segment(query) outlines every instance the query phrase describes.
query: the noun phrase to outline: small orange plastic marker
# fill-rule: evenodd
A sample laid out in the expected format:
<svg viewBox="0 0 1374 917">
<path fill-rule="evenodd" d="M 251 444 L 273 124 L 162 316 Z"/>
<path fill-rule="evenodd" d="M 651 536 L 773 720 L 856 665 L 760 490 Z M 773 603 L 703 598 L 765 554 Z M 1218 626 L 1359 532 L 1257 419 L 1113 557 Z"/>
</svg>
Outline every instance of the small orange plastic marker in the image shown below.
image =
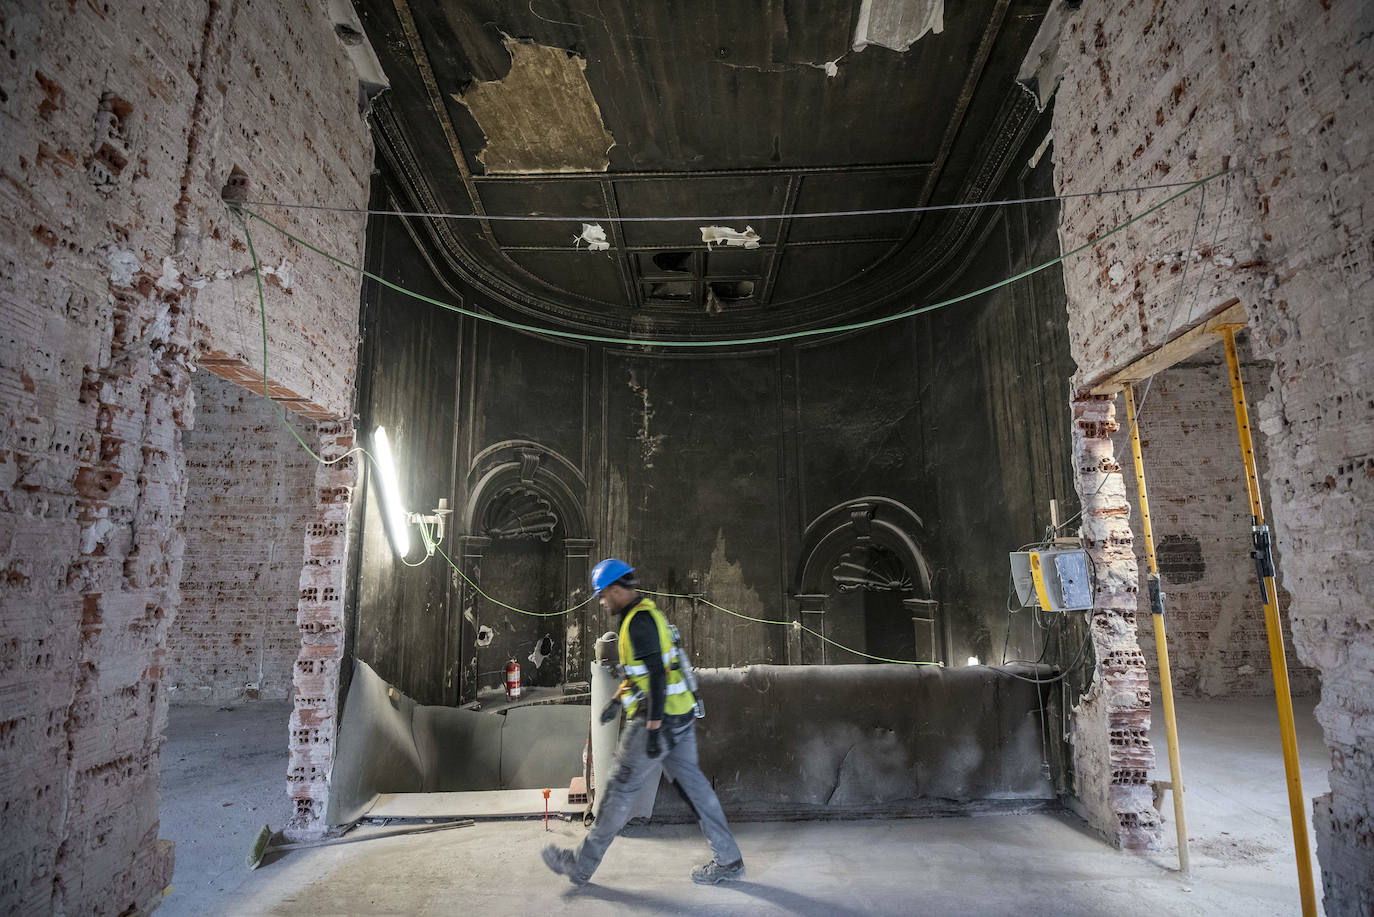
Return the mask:
<svg viewBox="0 0 1374 917">
<path fill-rule="evenodd" d="M 543 797 L 545 801 L 544 827 L 547 832 L 549 829 L 548 825 L 549 811 L 549 801 L 551 790 L 546 787 L 543 791 Z"/>
</svg>

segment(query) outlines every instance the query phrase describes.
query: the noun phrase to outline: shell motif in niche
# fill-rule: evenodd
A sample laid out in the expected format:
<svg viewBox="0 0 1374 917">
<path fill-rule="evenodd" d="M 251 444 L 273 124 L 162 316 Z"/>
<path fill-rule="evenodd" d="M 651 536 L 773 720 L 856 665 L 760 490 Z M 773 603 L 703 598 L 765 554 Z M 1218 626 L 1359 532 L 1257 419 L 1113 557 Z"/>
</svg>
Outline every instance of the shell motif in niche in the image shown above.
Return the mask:
<svg viewBox="0 0 1374 917">
<path fill-rule="evenodd" d="M 484 515 L 484 532 L 492 538 L 537 538 L 542 541 L 550 541 L 559 521 L 549 502 L 533 491 L 523 487 L 511 487 L 503 490 L 491 501 Z"/>
<path fill-rule="evenodd" d="M 898 557 L 890 551 L 872 546 L 858 546 L 843 554 L 832 570 L 832 578 L 841 592 L 861 591 L 881 591 L 904 592 L 912 591 L 914 587 L 911 579 Z"/>
</svg>

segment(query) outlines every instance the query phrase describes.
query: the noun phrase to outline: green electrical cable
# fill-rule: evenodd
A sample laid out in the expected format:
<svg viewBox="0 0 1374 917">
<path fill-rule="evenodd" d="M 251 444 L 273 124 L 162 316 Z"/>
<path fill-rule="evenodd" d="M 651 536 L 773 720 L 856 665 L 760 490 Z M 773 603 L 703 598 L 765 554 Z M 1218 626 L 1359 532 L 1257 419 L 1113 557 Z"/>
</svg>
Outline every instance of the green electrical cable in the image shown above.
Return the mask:
<svg viewBox="0 0 1374 917">
<path fill-rule="evenodd" d="M 974 291 L 933 304 L 874 319 L 823 328 L 749 338 L 709 341 L 651 340 L 592 335 L 536 327 L 469 310 L 414 292 L 336 257 L 253 212 L 234 206 L 230 207 L 242 227 L 253 264 L 263 340 L 263 394 L 297 442 L 319 464 L 332 465 L 360 452 L 376 467 L 380 467 L 374 456 L 363 447 L 356 447 L 334 459 L 327 460 L 316 453 L 290 424 L 280 406 L 270 398 L 269 388 L 266 310 L 259 263 L 245 216 L 252 217 L 314 253 L 407 296 L 464 315 L 514 329 L 563 338 L 613 344 L 676 347 L 702 347 L 751 345 L 869 328 L 940 309 L 992 291 L 1056 265 L 1136 223 L 1176 199 L 1227 173 L 1224 169 L 1191 184 L 1152 207 L 1095 238 L 1051 260 Z M 798 622 L 763 619 L 739 613 L 701 597 L 644 590 L 647 594 L 665 597 L 695 599 L 727 615 L 755 623 L 795 628 L 854 655 L 895 664 L 940 666 L 944 663 L 894 659 L 852 649 Z M 481 596 L 496 605 L 516 613 L 537 617 L 558 617 L 577 610 L 594 600 L 594 596 L 560 612 L 534 612 L 512 606 L 487 594 L 444 551 L 441 546 L 426 537 L 427 557 L 415 564 L 401 559 L 407 567 L 420 567 L 429 560 L 429 545 Z"/>
<path fill-rule="evenodd" d="M 873 655 L 847 647 L 804 625 L 799 625 L 800 629 L 817 637 L 823 641 L 847 652 L 868 658 L 884 662 L 911 665 L 944 667 L 944 663 L 938 662 L 902 660 Z"/>
<path fill-rule="evenodd" d="M 300 445 L 316 462 L 327 466 L 335 464 L 357 453 L 362 453 L 376 465 L 376 459 L 362 447 L 356 447 L 333 459 L 325 459 L 314 451 L 303 439 L 287 419 L 284 411 L 278 403 L 270 397 L 269 390 L 267 329 L 265 299 L 262 283 L 260 265 L 248 226 L 247 222 L 237 208 L 230 207 L 232 211 L 238 219 L 243 230 L 252 261 L 257 288 L 263 345 L 262 372 L 263 395 L 272 406 L 279 419 Z"/>
<path fill-rule="evenodd" d="M 558 612 L 530 612 L 522 608 L 517 608 L 513 605 L 508 605 L 498 598 L 494 598 L 482 591 L 482 587 L 475 583 L 472 577 L 463 572 L 448 554 L 444 554 L 444 549 L 437 544 L 433 547 L 438 553 L 458 575 L 463 577 L 476 593 L 494 605 L 498 605 L 519 615 L 528 615 L 532 617 L 556 617 L 575 611 L 593 600 L 596 595 L 590 595 L 570 608 L 566 608 Z"/>
<path fill-rule="evenodd" d="M 261 282 L 260 266 L 246 221 L 238 213 L 253 264 L 257 286 L 263 341 L 263 395 L 273 407 L 278 417 L 305 451 L 318 463 L 328 465 L 339 461 L 355 453 L 361 453 L 379 470 L 380 465 L 375 457 L 363 447 L 356 447 L 338 458 L 329 461 L 315 453 L 290 424 L 281 408 L 269 395 L 268 356 L 264 293 Z M 595 595 L 565 610 L 553 612 L 537 612 L 519 608 L 495 598 L 487 593 L 456 564 L 430 535 L 424 523 L 420 527 L 426 550 L 426 557 L 414 563 L 400 557 L 401 563 L 406 567 L 417 568 L 426 564 L 434 552 L 438 553 L 461 578 L 465 581 L 481 596 L 496 605 L 516 613 L 534 617 L 558 617 L 575 611 L 595 600 Z M 727 614 L 757 623 L 791 626 L 792 622 L 768 620 L 750 617 L 715 604 L 703 598 L 703 602 Z M 668 597 L 693 598 L 666 593 L 649 593 Z M 859 655 L 866 654 L 834 644 Z M 822 635 L 815 634 L 823 640 L 835 643 Z M 805 631 L 816 633 L 798 624 Z"/>
<path fill-rule="evenodd" d="M 792 627 L 813 635 L 825 642 L 856 655 L 884 662 L 913 665 L 943 666 L 938 662 L 904 660 L 874 655 L 845 646 L 806 626 L 794 621 L 762 619 L 746 615 L 721 606 L 700 595 L 684 594 L 677 594 L 640 589 L 642 593 L 655 596 L 696 600 L 731 616 L 755 623 Z"/>
<path fill-rule="evenodd" d="M 977 297 L 1054 266 L 1120 232 L 1177 199 L 1230 171 L 1221 170 L 1191 184 L 1148 209 L 1087 242 L 1051 260 L 984 287 L 936 303 L 873 319 L 814 329 L 737 339 L 705 340 L 638 339 L 588 334 L 534 326 L 478 312 L 438 300 L 396 284 L 321 249 L 252 211 L 241 208 L 233 208 L 263 223 L 294 242 L 330 261 L 404 295 L 453 312 L 513 329 L 560 338 L 611 344 L 669 347 L 720 347 L 753 345 L 870 328 L 926 313 Z"/>
<path fill-rule="evenodd" d="M 772 625 L 778 625 L 793 626 L 794 622 L 782 620 L 774 620 L 751 617 L 722 607 L 711 602 L 698 594 L 676 594 L 643 589 L 637 590 L 644 594 L 662 597 L 696 600 L 731 615 L 751 622 Z"/>
</svg>

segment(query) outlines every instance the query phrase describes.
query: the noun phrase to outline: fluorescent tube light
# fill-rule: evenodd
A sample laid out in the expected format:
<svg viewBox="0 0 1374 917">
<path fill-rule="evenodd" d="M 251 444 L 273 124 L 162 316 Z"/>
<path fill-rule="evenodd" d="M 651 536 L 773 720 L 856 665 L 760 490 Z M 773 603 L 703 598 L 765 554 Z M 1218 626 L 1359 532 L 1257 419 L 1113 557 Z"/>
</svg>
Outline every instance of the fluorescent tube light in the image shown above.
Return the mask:
<svg viewBox="0 0 1374 917">
<path fill-rule="evenodd" d="M 408 515 L 402 503 L 396 469 L 388 439 L 384 428 L 380 426 L 374 431 L 373 442 L 381 477 L 381 488 L 383 495 L 383 512 L 393 548 L 398 557 L 404 558 L 410 547 L 407 521 Z"/>
</svg>

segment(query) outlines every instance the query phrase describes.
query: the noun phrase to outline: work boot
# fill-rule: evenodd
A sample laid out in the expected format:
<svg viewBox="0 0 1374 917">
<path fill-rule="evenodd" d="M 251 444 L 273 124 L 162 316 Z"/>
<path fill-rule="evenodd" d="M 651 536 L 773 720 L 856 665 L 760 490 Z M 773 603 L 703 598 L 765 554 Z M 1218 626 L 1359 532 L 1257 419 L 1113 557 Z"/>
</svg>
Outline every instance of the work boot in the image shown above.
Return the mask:
<svg viewBox="0 0 1374 917">
<path fill-rule="evenodd" d="M 698 884 L 711 885 L 742 879 L 745 874 L 745 869 L 742 859 L 730 864 L 721 864 L 713 858 L 711 862 L 693 869 L 691 875 L 692 881 Z"/>
<path fill-rule="evenodd" d="M 588 878 L 579 876 L 576 871 L 576 857 L 573 851 L 550 844 L 542 849 L 542 858 L 549 869 L 558 874 L 567 876 L 573 885 L 580 886 L 587 884 Z"/>
</svg>

